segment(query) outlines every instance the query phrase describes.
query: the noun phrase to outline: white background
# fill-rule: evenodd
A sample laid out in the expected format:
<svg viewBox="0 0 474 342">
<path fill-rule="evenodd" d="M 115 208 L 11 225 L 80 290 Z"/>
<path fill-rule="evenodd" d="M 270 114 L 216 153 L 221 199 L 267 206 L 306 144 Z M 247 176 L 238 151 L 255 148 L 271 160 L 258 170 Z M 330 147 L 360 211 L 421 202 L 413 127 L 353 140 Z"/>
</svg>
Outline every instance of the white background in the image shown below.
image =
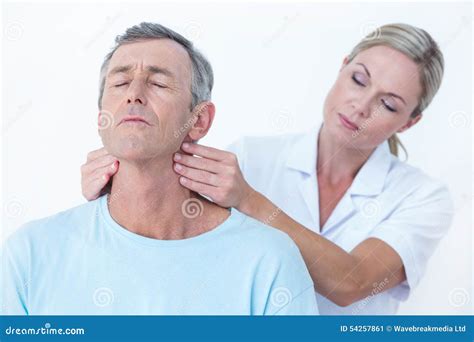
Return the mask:
<svg viewBox="0 0 474 342">
<path fill-rule="evenodd" d="M 85 160 L 87 152 L 102 146 L 96 128 L 99 68 L 104 56 L 113 45 L 114 38 L 128 27 L 143 21 L 159 22 L 187 36 L 209 57 L 215 72 L 213 99 L 217 107 L 217 115 L 212 131 L 201 143 L 222 148 L 242 135 L 272 135 L 308 129 L 321 119 L 322 103 L 335 78 L 343 58 L 359 40 L 377 26 L 394 22 L 405 22 L 425 29 L 437 40 L 445 56 L 446 68 L 442 87 L 419 124 L 400 136 L 409 152 L 408 162 L 449 185 L 455 202 L 456 212 L 454 223 L 431 260 L 426 275 L 409 300 L 400 307 L 399 314 L 471 314 L 472 302 L 472 153 L 471 133 L 472 125 L 472 8 L 470 4 L 414 3 L 325 3 L 291 4 L 287 3 L 197 4 L 154 4 L 36 4 L 32 5 L 10 4 L 3 7 L 2 120 L 3 188 L 2 235 L 3 239 L 25 222 L 52 214 L 83 203 L 80 186 L 80 166 Z"/>
</svg>

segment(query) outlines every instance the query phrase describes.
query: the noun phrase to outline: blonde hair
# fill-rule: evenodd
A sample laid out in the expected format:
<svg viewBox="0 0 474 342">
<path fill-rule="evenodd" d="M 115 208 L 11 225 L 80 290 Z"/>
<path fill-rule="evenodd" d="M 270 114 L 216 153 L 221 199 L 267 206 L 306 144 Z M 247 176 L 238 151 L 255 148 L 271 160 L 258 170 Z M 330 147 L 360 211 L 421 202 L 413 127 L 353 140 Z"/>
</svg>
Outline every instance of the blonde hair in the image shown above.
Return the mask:
<svg viewBox="0 0 474 342">
<path fill-rule="evenodd" d="M 422 92 L 419 99 L 419 103 L 411 115 L 412 119 L 422 113 L 428 106 L 437 92 L 441 84 L 444 70 L 444 58 L 437 44 L 429 34 L 422 29 L 406 24 L 387 24 L 376 29 L 359 42 L 353 49 L 348 57 L 349 63 L 359 52 L 375 46 L 382 45 L 389 47 L 401 52 L 413 60 L 418 66 Z M 399 145 L 403 150 L 407 156 L 407 151 L 395 133 L 388 140 L 391 153 L 398 157 Z"/>
</svg>

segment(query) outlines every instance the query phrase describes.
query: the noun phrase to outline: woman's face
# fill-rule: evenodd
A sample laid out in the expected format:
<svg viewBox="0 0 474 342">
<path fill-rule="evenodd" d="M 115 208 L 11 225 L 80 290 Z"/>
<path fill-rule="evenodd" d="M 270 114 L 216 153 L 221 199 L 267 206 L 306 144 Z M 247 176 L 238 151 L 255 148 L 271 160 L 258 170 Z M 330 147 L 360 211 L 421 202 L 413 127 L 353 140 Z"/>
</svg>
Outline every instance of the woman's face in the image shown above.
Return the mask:
<svg viewBox="0 0 474 342">
<path fill-rule="evenodd" d="M 414 125 L 421 117 L 412 118 L 411 115 L 418 103 L 422 91 L 417 64 L 404 54 L 392 48 L 380 45 L 362 51 L 350 62 L 345 59 L 337 78 L 326 98 L 324 105 L 324 129 L 339 141 L 351 148 L 366 150 L 374 148 L 387 139 L 394 133 L 403 131 Z"/>
</svg>

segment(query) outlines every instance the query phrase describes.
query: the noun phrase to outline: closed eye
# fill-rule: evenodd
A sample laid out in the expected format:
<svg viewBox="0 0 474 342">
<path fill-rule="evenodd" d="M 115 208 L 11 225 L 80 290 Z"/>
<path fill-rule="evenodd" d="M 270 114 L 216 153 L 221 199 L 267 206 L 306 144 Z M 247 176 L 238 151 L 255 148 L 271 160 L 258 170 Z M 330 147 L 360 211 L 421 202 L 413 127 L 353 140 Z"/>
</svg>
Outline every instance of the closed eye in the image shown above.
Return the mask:
<svg viewBox="0 0 474 342">
<path fill-rule="evenodd" d="M 121 83 L 114 86 L 115 87 L 117 88 L 128 84 L 128 82 L 124 82 L 126 83 Z"/>
<path fill-rule="evenodd" d="M 365 87 L 365 84 L 364 84 L 358 80 L 356 76 L 354 75 L 353 74 L 352 79 L 356 84 L 360 86 Z"/>
<path fill-rule="evenodd" d="M 396 112 L 396 110 L 387 104 L 385 100 L 382 99 L 382 102 L 385 108 L 390 111 L 392 112 Z"/>
<path fill-rule="evenodd" d="M 157 87 L 160 88 L 167 88 L 165 85 L 157 83 L 152 83 L 152 85 Z"/>
</svg>

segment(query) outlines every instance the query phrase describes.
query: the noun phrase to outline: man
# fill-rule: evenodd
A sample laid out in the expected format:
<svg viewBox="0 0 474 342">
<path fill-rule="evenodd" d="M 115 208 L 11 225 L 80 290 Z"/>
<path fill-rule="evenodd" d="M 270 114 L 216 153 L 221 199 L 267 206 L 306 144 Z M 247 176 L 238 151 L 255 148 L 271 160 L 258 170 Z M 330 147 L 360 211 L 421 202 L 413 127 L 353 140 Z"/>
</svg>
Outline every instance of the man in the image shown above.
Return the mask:
<svg viewBox="0 0 474 342">
<path fill-rule="evenodd" d="M 93 201 L 50 217 L 27 224 L 9 238 L 2 253 L 2 314 L 249 314 L 262 315 L 285 314 L 317 314 L 313 283 L 296 246 L 288 236 L 264 225 L 236 211 L 222 208 L 183 187 L 173 169 L 172 157 L 184 141 L 196 141 L 205 136 L 212 125 L 215 109 L 211 99 L 213 76 L 210 64 L 184 37 L 158 24 L 143 23 L 129 29 L 116 39 L 116 46 L 106 57 L 101 70 L 99 133 L 108 152 L 118 159 L 120 167 L 113 179 L 111 192 Z"/>
</svg>

